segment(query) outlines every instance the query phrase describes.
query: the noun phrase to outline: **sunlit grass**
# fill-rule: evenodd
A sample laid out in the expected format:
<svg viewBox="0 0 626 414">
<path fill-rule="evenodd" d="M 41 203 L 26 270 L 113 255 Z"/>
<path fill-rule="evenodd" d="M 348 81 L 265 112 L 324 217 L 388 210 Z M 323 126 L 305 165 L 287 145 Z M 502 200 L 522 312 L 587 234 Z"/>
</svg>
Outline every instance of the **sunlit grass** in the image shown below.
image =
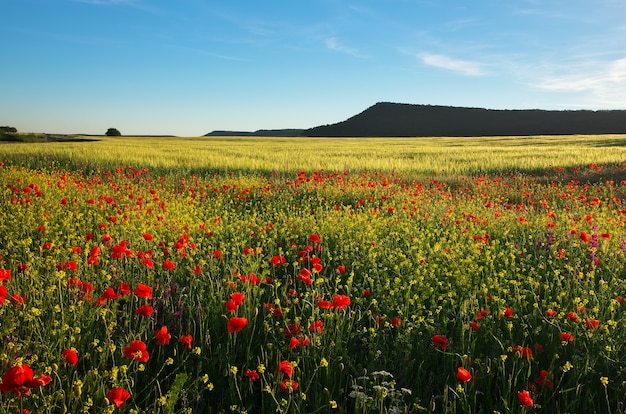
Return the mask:
<svg viewBox="0 0 626 414">
<path fill-rule="evenodd" d="M 595 163 L 621 163 L 626 157 L 626 137 L 622 135 L 602 135 L 594 136 L 481 137 L 461 138 L 287 138 L 213 137 L 179 138 L 87 137 L 94 142 L 55 142 L 35 144 L 0 143 L 0 155 L 5 161 L 23 165 L 58 165 L 76 168 L 108 168 L 120 165 L 140 165 L 152 170 L 203 174 L 231 172 L 292 173 L 302 170 L 353 171 L 388 171 L 397 170 L 407 173 L 431 174 L 435 173 L 468 174 L 503 171 L 533 172 L 547 169 L 551 166 L 567 167 Z"/>
</svg>

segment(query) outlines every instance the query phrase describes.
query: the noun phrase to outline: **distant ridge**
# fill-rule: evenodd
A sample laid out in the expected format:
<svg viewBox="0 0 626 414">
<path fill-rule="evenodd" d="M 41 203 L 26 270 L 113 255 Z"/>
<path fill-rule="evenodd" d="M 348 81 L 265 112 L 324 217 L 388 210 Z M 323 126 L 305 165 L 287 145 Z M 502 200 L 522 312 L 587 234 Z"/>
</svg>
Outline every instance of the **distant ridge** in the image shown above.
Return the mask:
<svg viewBox="0 0 626 414">
<path fill-rule="evenodd" d="M 263 136 L 286 137 L 296 137 L 302 135 L 303 129 L 278 129 L 266 130 L 263 129 L 252 132 L 238 131 L 228 131 L 220 130 L 212 131 L 204 136 Z"/>
<path fill-rule="evenodd" d="M 600 111 L 582 110 L 563 111 L 545 110 L 497 110 L 477 108 L 393 103 L 381 102 L 344 121 L 330 125 L 319 126 L 302 131 L 302 135 L 313 137 L 377 137 L 426 136 L 503 136 L 593 134 L 619 134 L 626 133 L 626 110 L 604 110 Z"/>
</svg>

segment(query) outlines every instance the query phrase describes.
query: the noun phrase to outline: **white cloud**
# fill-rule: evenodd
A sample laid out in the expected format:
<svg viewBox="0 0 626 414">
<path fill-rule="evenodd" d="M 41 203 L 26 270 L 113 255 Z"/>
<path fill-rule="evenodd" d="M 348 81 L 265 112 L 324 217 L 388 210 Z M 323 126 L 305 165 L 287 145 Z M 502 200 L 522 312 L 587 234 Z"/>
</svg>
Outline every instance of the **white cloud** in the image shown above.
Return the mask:
<svg viewBox="0 0 626 414">
<path fill-rule="evenodd" d="M 546 77 L 531 85 L 539 89 L 558 92 L 572 92 L 587 93 L 595 106 L 626 106 L 626 58 L 621 58 L 607 62 L 585 62 L 576 66 L 564 67 L 554 69 L 551 71 L 564 73 Z"/>
<path fill-rule="evenodd" d="M 485 75 L 484 66 L 482 63 L 456 59 L 454 59 L 444 55 L 427 53 L 420 53 L 418 56 L 424 64 L 435 67 L 444 69 L 468 76 L 480 76 Z"/>
<path fill-rule="evenodd" d="M 325 41 L 326 47 L 331 50 L 350 55 L 356 57 L 363 57 L 359 53 L 357 49 L 351 48 L 340 43 L 335 37 L 331 36 L 326 38 Z"/>
</svg>

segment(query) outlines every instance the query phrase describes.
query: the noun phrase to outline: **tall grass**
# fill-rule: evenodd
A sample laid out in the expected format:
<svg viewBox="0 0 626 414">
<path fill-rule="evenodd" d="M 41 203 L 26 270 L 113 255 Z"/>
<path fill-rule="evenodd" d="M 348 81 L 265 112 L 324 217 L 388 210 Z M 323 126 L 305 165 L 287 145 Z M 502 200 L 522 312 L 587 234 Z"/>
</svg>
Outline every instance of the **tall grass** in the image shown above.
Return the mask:
<svg viewBox="0 0 626 414">
<path fill-rule="evenodd" d="M 292 173 L 302 170 L 353 171 L 388 171 L 397 170 L 407 173 L 430 174 L 434 173 L 469 174 L 504 171 L 532 172 L 547 169 L 551 166 L 567 167 L 590 164 L 619 163 L 626 159 L 626 137 L 619 135 L 596 136 L 477 137 L 467 138 L 373 138 L 363 139 L 341 138 L 284 138 L 216 137 L 178 138 L 88 137 L 93 142 L 55 142 L 36 144 L 0 143 L 0 157 L 7 163 L 39 168 L 46 165 L 59 165 L 70 168 L 94 169 L 98 167 L 109 168 L 121 165 L 138 165 L 155 171 L 206 174 L 227 172 Z"/>
</svg>

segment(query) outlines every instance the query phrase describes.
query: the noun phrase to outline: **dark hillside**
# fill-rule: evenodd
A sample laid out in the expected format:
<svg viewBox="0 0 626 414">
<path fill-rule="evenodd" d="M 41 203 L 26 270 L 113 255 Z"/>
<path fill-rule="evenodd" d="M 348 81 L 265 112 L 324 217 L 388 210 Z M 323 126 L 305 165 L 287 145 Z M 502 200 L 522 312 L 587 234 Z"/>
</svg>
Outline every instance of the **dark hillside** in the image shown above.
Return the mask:
<svg viewBox="0 0 626 414">
<path fill-rule="evenodd" d="M 519 135 L 550 135 L 626 133 L 626 111 L 622 110 L 593 111 L 587 110 L 563 111 L 533 110 L 495 110 L 476 108 L 388 103 L 378 103 L 363 112 L 344 121 L 335 124 L 315 127 L 304 131 L 303 136 L 344 136 L 348 137 L 389 136 L 496 136 Z"/>
</svg>

